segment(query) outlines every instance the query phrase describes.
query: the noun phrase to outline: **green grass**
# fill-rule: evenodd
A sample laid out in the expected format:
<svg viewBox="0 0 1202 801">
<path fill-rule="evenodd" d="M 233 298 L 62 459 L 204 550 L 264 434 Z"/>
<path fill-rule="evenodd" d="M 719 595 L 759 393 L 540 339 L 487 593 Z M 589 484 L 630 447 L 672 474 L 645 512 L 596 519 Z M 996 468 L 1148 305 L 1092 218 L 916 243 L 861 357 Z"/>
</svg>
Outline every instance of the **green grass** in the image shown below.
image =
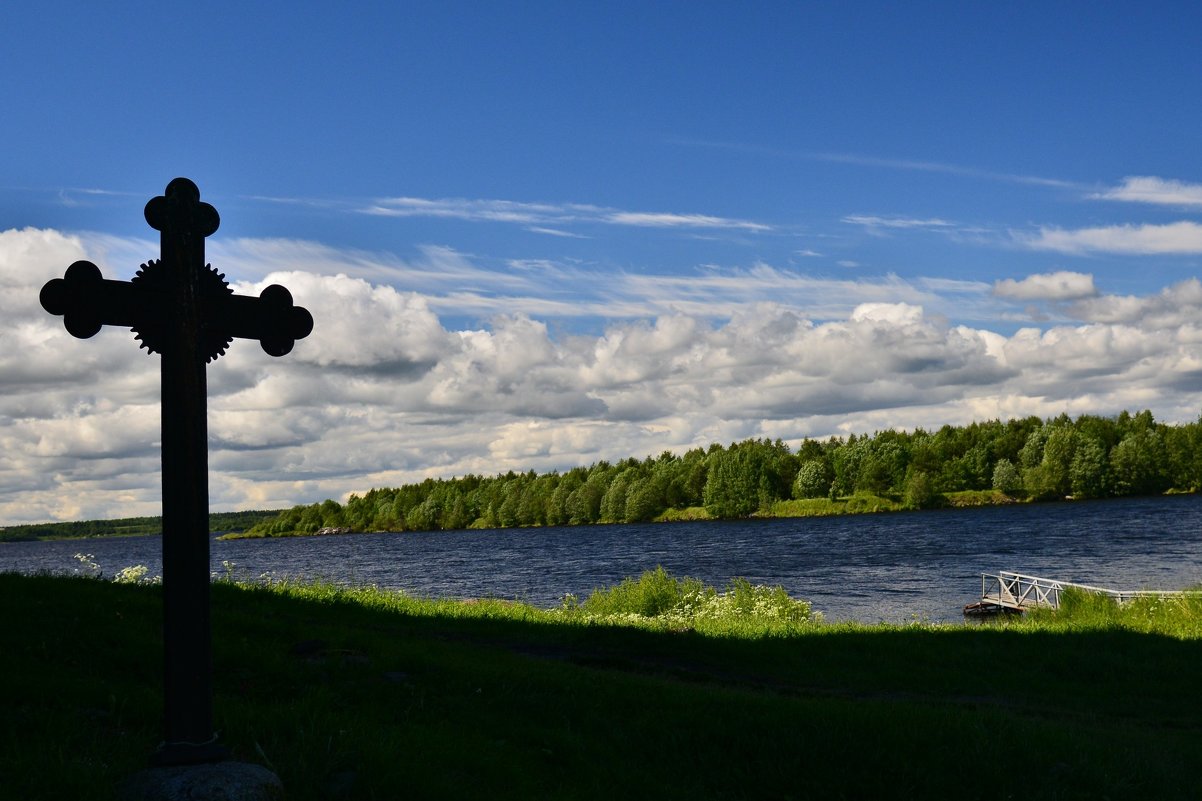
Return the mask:
<svg viewBox="0 0 1202 801">
<path fill-rule="evenodd" d="M 273 766 L 293 799 L 487 798 L 828 799 L 851 798 L 1193 798 L 1202 757 L 1202 695 L 1195 686 L 1202 657 L 1202 612 L 1191 599 L 1174 608 L 1117 610 L 1069 600 L 1065 612 L 998 626 L 870 626 L 781 619 L 754 611 L 773 591 L 735 582 L 722 593 L 657 572 L 556 611 L 493 600 L 470 603 L 418 600 L 385 591 L 313 585 L 242 586 L 220 581 L 213 586 L 215 713 L 223 740 L 238 758 Z M 0 574 L 0 603 L 6 615 L 0 674 L 0 798 L 106 798 L 118 781 L 140 768 L 160 737 L 160 587 L 85 579 Z M 657 621 L 692 595 L 729 598 L 715 615 L 694 614 L 688 626 Z M 621 616 L 640 618 L 642 625 L 617 625 Z"/>
<path fill-rule="evenodd" d="M 1007 505 L 1022 502 L 1026 499 L 997 490 L 966 490 L 957 492 L 945 493 L 944 498 L 948 506 L 956 508 L 966 508 L 986 506 Z"/>
<path fill-rule="evenodd" d="M 672 522 L 709 520 L 713 519 L 702 505 L 682 508 L 669 508 L 655 518 L 655 522 Z"/>
<path fill-rule="evenodd" d="M 773 503 L 768 510 L 768 516 L 777 517 L 806 517 L 900 511 L 905 508 L 901 502 L 895 499 L 871 493 L 864 492 L 836 499 L 819 498 L 786 500 Z"/>
<path fill-rule="evenodd" d="M 1022 622 L 1026 626 L 1044 631 L 1060 633 L 1095 630 L 1122 630 L 1155 635 L 1165 635 L 1185 639 L 1202 639 L 1202 590 L 1194 589 L 1175 595 L 1137 597 L 1120 605 L 1113 597 L 1068 587 L 1061 595 L 1060 609 L 1037 608 L 1026 614 Z"/>
</svg>

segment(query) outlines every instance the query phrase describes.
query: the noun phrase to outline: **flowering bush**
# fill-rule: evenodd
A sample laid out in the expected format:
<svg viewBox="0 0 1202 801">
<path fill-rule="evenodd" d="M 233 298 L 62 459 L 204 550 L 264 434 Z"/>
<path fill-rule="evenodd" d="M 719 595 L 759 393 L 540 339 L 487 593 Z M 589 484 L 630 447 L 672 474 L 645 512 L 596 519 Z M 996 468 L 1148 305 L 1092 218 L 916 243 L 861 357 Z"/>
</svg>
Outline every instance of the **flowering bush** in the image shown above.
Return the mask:
<svg viewBox="0 0 1202 801">
<path fill-rule="evenodd" d="M 162 582 L 162 576 L 149 576 L 149 568 L 145 565 L 133 565 L 120 569 L 112 578 L 113 583 L 130 584 L 158 584 Z M 81 563 L 82 568 L 77 568 L 76 572 L 97 579 L 103 578 L 104 572 L 100 564 L 96 562 L 93 554 L 76 553 L 72 557 Z"/>
<path fill-rule="evenodd" d="M 158 584 L 162 582 L 161 576 L 149 576 L 149 568 L 145 565 L 133 565 L 124 568 L 117 572 L 112 579 L 114 583 L 131 584 Z"/>
<path fill-rule="evenodd" d="M 734 579 L 723 593 L 693 578 L 676 579 L 661 567 L 643 574 L 639 579 L 626 578 L 617 586 L 604 590 L 595 590 L 583 603 L 574 595 L 565 596 L 559 612 L 592 623 L 648 625 L 659 628 L 683 629 L 696 628 L 708 622 L 731 624 L 748 623 L 769 625 L 780 624 L 788 625 L 815 622 L 821 617 L 813 612 L 809 602 L 793 598 L 780 586 L 755 585 L 742 578 Z"/>
</svg>

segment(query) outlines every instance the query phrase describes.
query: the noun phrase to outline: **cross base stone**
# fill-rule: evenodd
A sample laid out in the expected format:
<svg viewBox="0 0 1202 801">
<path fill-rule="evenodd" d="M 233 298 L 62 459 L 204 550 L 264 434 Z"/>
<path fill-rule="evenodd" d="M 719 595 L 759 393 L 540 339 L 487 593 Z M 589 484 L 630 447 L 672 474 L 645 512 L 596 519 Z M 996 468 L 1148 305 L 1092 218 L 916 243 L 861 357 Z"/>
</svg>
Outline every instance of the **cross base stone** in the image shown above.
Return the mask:
<svg viewBox="0 0 1202 801">
<path fill-rule="evenodd" d="M 121 784 L 118 795 L 121 801 L 283 801 L 285 795 L 282 783 L 275 774 L 263 766 L 247 763 L 226 761 L 222 762 L 195 765 L 151 768 L 139 772 Z"/>
</svg>

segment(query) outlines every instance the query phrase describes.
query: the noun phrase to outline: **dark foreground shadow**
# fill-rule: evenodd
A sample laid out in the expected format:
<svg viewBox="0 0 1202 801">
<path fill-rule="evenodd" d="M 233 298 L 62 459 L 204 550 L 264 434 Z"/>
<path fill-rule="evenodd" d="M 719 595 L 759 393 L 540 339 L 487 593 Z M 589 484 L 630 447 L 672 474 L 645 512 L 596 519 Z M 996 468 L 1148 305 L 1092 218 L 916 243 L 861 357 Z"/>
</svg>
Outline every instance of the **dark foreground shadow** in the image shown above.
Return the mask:
<svg viewBox="0 0 1202 801">
<path fill-rule="evenodd" d="M 1028 798 L 1191 797 L 1202 732 L 1202 702 L 1194 684 L 1202 643 L 1120 631 L 1092 631 L 1066 635 L 969 627 L 957 630 L 820 628 L 801 637 L 753 640 L 472 617 L 421 617 L 328 598 L 306 599 L 217 583 L 214 589 L 215 711 L 223 740 L 241 760 L 266 764 L 281 776 L 291 798 L 738 798 L 993 797 L 1000 786 Z M 13 798 L 106 798 L 117 781 L 141 767 L 159 737 L 161 654 L 159 589 L 86 580 L 0 575 L 0 602 L 5 610 L 0 771 Z"/>
</svg>

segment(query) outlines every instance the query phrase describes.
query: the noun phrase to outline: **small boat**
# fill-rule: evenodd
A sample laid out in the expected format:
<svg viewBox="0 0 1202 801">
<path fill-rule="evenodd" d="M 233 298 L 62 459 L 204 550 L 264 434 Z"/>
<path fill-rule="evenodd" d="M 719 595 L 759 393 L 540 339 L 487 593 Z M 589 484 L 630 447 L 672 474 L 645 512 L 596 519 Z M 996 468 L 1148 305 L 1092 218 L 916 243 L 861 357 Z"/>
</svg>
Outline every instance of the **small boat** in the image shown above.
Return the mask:
<svg viewBox="0 0 1202 801">
<path fill-rule="evenodd" d="M 1000 614 L 1021 614 L 1022 610 L 1015 608 L 1003 606 L 997 604 L 989 601 L 982 600 L 964 605 L 963 613 L 965 616 L 976 617 L 994 616 Z"/>
</svg>

